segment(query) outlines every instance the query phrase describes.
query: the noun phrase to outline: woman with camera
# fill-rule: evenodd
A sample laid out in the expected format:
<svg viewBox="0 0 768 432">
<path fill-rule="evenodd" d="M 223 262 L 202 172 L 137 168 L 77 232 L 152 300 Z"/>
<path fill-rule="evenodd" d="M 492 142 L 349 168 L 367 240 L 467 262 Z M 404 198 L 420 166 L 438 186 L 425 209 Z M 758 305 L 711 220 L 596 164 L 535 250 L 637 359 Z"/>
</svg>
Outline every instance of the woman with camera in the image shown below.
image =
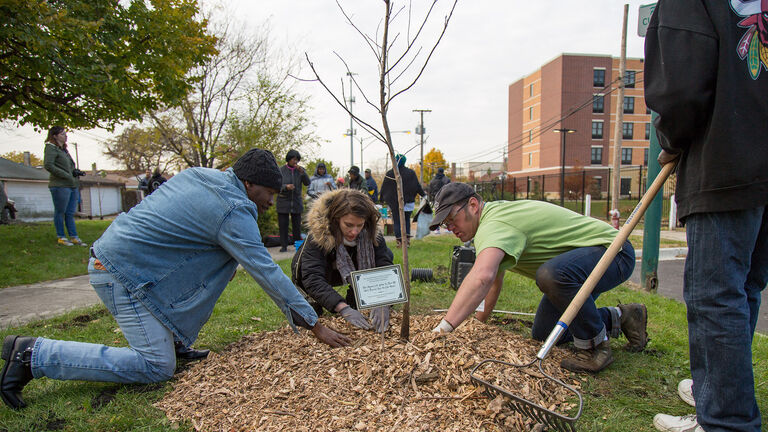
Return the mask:
<svg viewBox="0 0 768 432">
<path fill-rule="evenodd" d="M 79 182 L 78 177 L 86 174 L 77 168 L 67 149 L 67 132 L 61 125 L 50 128 L 45 142 L 44 161 L 44 168 L 50 173 L 49 184 L 54 206 L 54 224 L 56 231 L 59 245 L 70 246 L 75 245 L 88 246 L 78 236 L 75 225 L 74 216 L 79 198 Z M 68 239 L 65 234 L 65 225 L 70 238 Z"/>
</svg>

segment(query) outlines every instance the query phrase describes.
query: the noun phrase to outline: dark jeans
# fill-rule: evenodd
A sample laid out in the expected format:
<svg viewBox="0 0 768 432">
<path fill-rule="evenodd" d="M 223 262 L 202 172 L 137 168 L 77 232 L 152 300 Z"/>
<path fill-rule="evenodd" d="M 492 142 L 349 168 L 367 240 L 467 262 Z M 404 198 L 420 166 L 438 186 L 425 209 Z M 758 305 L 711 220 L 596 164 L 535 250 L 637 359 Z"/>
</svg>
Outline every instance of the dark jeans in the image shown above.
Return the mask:
<svg viewBox="0 0 768 432">
<path fill-rule="evenodd" d="M 736 431 L 759 431 L 761 427 L 761 415 L 755 398 L 751 348 L 761 300 L 761 292 L 768 282 L 768 206 L 739 211 L 693 214 L 686 219 L 688 248 L 684 277 L 684 297 L 687 308 L 691 373 L 698 422 L 707 432 Z"/>
<path fill-rule="evenodd" d="M 57 187 L 49 187 L 52 196 L 54 207 L 54 224 L 58 238 L 65 237 L 65 225 L 70 237 L 78 237 L 74 219 L 74 215 L 77 209 L 77 205 L 79 198 L 79 192 L 77 188 Z"/>
<path fill-rule="evenodd" d="M 401 239 L 401 232 L 400 223 L 399 208 L 392 208 L 393 226 L 396 239 Z M 410 238 L 411 218 L 412 211 L 404 211 L 405 218 L 405 222 L 406 236 Z"/>
<path fill-rule="evenodd" d="M 537 310 L 532 329 L 533 338 L 541 341 L 545 340 L 605 252 L 607 247 L 596 246 L 578 248 L 554 257 L 539 267 L 536 276 L 536 284 L 544 294 Z M 635 263 L 635 253 L 631 243 L 627 240 L 583 305 L 559 343 L 567 342 L 572 340 L 577 348 L 588 349 L 602 342 L 606 336 L 617 337 L 620 333 L 620 324 L 618 314 L 614 308 L 603 307 L 598 309 L 594 302 L 600 294 L 612 289 L 628 279 L 632 273 Z"/>
<path fill-rule="evenodd" d="M 288 234 L 289 216 L 290 218 L 292 227 L 293 241 L 301 240 L 301 213 L 278 213 L 278 220 L 280 236 L 281 246 L 286 247 L 289 245 Z"/>
</svg>

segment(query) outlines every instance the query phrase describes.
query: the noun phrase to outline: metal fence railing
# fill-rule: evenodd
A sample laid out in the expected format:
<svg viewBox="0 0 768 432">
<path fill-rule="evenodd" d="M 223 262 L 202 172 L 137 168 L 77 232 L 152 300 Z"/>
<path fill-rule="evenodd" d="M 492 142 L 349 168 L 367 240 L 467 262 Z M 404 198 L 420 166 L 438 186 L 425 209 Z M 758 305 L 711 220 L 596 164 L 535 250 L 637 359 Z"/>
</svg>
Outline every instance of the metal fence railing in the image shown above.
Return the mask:
<svg viewBox="0 0 768 432">
<path fill-rule="evenodd" d="M 608 220 L 611 207 L 611 195 L 613 176 L 613 169 L 607 168 L 596 170 L 592 169 L 566 172 L 564 178 L 564 206 L 584 215 L 586 208 L 586 195 L 591 197 L 590 216 Z M 469 182 L 486 201 L 527 199 L 544 200 L 560 205 L 561 175 L 557 173 L 533 176 L 503 177 L 489 181 L 473 181 Z M 629 166 L 621 168 L 621 179 L 619 205 L 622 220 L 630 213 L 646 190 L 647 166 Z M 675 185 L 675 174 L 663 186 L 662 224 L 668 224 L 670 206 L 670 199 L 674 193 Z"/>
</svg>

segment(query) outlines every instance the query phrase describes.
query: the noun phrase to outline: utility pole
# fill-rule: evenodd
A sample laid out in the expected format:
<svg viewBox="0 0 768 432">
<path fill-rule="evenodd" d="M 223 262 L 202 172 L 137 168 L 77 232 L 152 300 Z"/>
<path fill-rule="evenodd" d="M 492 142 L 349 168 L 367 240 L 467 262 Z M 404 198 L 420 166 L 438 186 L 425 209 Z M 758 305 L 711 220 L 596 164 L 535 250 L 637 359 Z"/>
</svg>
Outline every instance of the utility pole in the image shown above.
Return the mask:
<svg viewBox="0 0 768 432">
<path fill-rule="evenodd" d="M 557 129 L 554 129 L 554 132 L 561 134 L 561 172 L 560 203 L 561 207 L 564 207 L 564 187 L 565 165 L 565 150 L 566 136 L 567 134 L 576 132 L 576 130 L 567 128 L 561 128 Z"/>
<path fill-rule="evenodd" d="M 354 127 L 352 111 L 353 105 L 355 103 L 355 99 L 352 93 L 353 85 L 353 75 L 358 75 L 355 73 L 349 71 L 345 74 L 349 77 L 350 86 L 348 103 L 349 101 L 350 123 L 349 135 L 350 137 L 350 166 L 354 165 L 354 155 L 353 157 L 354 149 Z"/>
<path fill-rule="evenodd" d="M 621 177 L 621 153 L 623 122 L 623 106 L 625 90 L 626 52 L 628 9 L 629 5 L 625 3 L 624 7 L 622 37 L 621 40 L 621 54 L 619 66 L 619 78 L 616 109 L 614 136 L 614 153 L 613 157 L 614 177 L 612 187 L 612 198 L 611 203 L 612 223 L 618 230 L 619 218 L 619 200 Z"/>
<path fill-rule="evenodd" d="M 424 135 L 425 131 L 424 126 L 424 113 L 433 111 L 428 109 L 414 109 L 413 112 L 419 112 L 421 119 L 420 125 L 417 129 L 416 133 L 420 135 L 420 181 L 423 185 L 424 181 Z"/>
<path fill-rule="evenodd" d="M 78 148 L 78 144 L 75 142 L 71 143 L 73 144 L 75 148 L 76 158 L 75 157 L 76 164 L 76 168 L 79 169 L 79 161 Z"/>
</svg>

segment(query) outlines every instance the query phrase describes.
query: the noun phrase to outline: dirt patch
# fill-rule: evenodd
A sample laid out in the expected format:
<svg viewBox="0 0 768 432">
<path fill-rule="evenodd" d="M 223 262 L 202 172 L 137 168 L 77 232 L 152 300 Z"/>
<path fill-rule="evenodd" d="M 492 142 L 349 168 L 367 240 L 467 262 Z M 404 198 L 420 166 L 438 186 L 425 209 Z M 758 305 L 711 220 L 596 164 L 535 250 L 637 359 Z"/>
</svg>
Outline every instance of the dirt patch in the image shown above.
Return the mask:
<svg viewBox="0 0 768 432">
<path fill-rule="evenodd" d="M 106 389 L 101 392 L 91 400 L 91 405 L 95 410 L 99 410 L 106 405 L 110 403 L 114 400 L 118 390 L 118 387 L 113 387 Z"/>
<path fill-rule="evenodd" d="M 93 313 L 89 314 L 84 314 L 78 315 L 65 322 L 55 325 L 54 328 L 61 329 L 67 329 L 73 327 L 83 327 L 107 315 L 108 311 L 105 309 L 101 310 L 98 310 Z"/>
<path fill-rule="evenodd" d="M 350 332 L 355 345 L 342 349 L 330 349 L 305 332 L 297 336 L 288 328 L 249 335 L 179 375 L 172 391 L 156 404 L 173 421 L 190 421 L 197 430 L 324 431 L 433 430 L 452 431 L 481 430 L 530 430 L 535 426 L 532 421 L 508 410 L 499 400 L 489 401 L 470 381 L 471 368 L 487 357 L 512 362 L 528 361 L 535 357 L 539 343 L 496 327 L 472 320 L 444 338 L 430 333 L 442 316 L 412 316 L 411 342 L 397 340 L 400 314 L 393 317 L 394 329 L 389 331 L 382 350 L 380 336 L 371 332 L 353 330 L 340 319 L 323 318 L 323 324 Z M 566 392 L 552 386 L 542 386 L 542 379 L 516 367 L 501 371 L 493 370 L 484 379 L 502 385 L 515 385 L 508 390 L 566 414 L 574 406 Z M 565 352 L 556 348 L 545 362 L 546 372 L 579 387 L 579 381 L 561 371 L 558 365 Z"/>
</svg>

